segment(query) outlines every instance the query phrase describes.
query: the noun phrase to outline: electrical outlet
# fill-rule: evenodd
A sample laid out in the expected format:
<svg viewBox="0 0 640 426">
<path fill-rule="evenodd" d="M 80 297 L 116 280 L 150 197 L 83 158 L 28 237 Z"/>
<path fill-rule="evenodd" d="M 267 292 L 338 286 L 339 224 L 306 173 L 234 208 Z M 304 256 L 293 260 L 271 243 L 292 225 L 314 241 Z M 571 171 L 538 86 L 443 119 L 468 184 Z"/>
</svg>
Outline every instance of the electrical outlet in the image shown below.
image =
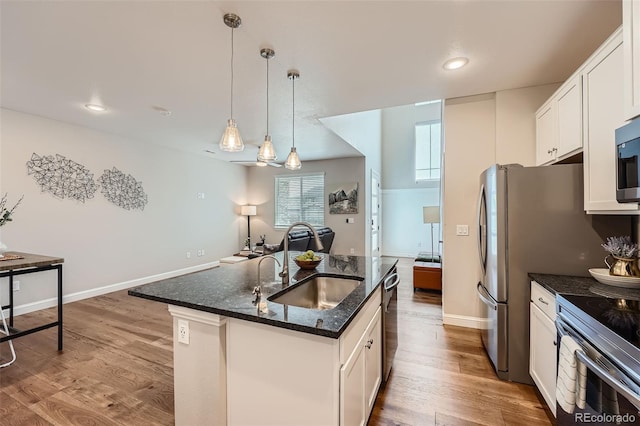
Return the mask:
<svg viewBox="0 0 640 426">
<path fill-rule="evenodd" d="M 14 280 L 13 283 L 13 292 L 20 291 L 20 281 L 18 280 Z"/>
<path fill-rule="evenodd" d="M 187 259 L 191 258 L 191 252 L 189 251 L 186 252 L 186 257 Z"/>
<path fill-rule="evenodd" d="M 181 343 L 188 345 L 190 336 L 189 324 L 188 320 L 178 319 L 178 342 Z"/>
<path fill-rule="evenodd" d="M 203 255 L 203 251 L 202 249 L 198 249 L 197 252 L 197 256 L 200 257 Z"/>
<path fill-rule="evenodd" d="M 354 248 L 350 248 L 350 254 L 355 254 L 355 249 Z"/>
<path fill-rule="evenodd" d="M 201 251 L 203 257 L 205 254 L 205 250 L 203 249 Z"/>
</svg>

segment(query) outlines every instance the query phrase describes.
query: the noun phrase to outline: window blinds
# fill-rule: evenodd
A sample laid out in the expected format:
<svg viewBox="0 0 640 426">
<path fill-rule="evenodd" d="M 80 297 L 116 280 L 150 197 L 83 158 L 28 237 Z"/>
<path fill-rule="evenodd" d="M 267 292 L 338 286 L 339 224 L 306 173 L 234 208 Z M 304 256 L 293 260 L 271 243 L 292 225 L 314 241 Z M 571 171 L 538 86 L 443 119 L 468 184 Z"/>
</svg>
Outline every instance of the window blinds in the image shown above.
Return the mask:
<svg viewBox="0 0 640 426">
<path fill-rule="evenodd" d="M 287 227 L 295 222 L 302 221 L 307 222 L 314 226 L 324 226 L 324 173 L 317 174 L 308 174 L 292 176 L 275 176 L 275 227 Z"/>
</svg>

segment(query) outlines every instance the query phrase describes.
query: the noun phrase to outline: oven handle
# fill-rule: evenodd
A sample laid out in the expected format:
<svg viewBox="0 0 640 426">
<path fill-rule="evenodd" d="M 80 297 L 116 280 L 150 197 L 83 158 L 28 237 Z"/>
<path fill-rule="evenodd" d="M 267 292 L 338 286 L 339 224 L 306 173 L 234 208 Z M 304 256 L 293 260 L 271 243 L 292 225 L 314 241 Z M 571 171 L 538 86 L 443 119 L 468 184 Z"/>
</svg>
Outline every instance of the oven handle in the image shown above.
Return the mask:
<svg viewBox="0 0 640 426">
<path fill-rule="evenodd" d="M 640 411 L 640 396 L 632 391 L 620 378 L 626 378 L 625 374 L 608 362 L 607 369 L 599 365 L 583 351 L 576 351 L 576 357 L 587 366 L 588 369 L 622 395 Z M 569 327 L 564 323 L 560 317 L 556 317 L 556 328 L 561 337 L 566 336 L 574 338 L 581 347 L 585 348 L 585 343 L 583 339 L 568 331 Z M 611 369 L 615 374 L 615 376 L 606 370 Z M 600 362 L 605 363 L 604 358 Z"/>
</svg>

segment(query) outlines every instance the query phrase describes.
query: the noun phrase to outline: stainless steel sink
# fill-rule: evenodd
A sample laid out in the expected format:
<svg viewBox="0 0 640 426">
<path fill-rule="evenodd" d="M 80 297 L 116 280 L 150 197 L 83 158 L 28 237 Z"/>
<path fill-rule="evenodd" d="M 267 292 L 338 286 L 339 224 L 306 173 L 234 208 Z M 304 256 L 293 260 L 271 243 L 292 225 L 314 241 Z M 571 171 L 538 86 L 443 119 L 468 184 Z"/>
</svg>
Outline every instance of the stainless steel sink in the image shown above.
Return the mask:
<svg viewBox="0 0 640 426">
<path fill-rule="evenodd" d="M 315 276 L 269 297 L 268 300 L 272 302 L 289 305 L 318 310 L 327 310 L 335 307 L 358 287 L 362 282 L 363 278 L 357 277 L 342 278 L 338 277 Z"/>
</svg>

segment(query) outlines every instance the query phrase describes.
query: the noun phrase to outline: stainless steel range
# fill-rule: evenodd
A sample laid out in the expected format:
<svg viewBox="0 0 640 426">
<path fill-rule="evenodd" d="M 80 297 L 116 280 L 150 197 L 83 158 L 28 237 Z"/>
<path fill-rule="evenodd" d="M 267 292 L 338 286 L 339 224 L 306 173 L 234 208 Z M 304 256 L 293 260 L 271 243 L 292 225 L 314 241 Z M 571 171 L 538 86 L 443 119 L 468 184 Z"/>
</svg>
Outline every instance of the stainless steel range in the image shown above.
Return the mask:
<svg viewBox="0 0 640 426">
<path fill-rule="evenodd" d="M 583 409 L 576 407 L 573 413 L 567 413 L 558 405 L 556 410 L 558 426 L 582 424 L 601 425 L 627 424 L 640 425 L 640 290 L 637 299 L 607 297 L 595 295 L 561 295 L 557 297 L 558 313 L 556 321 L 559 337 L 570 336 L 583 348 L 575 353 L 578 359 L 587 366 L 586 403 Z"/>
</svg>

